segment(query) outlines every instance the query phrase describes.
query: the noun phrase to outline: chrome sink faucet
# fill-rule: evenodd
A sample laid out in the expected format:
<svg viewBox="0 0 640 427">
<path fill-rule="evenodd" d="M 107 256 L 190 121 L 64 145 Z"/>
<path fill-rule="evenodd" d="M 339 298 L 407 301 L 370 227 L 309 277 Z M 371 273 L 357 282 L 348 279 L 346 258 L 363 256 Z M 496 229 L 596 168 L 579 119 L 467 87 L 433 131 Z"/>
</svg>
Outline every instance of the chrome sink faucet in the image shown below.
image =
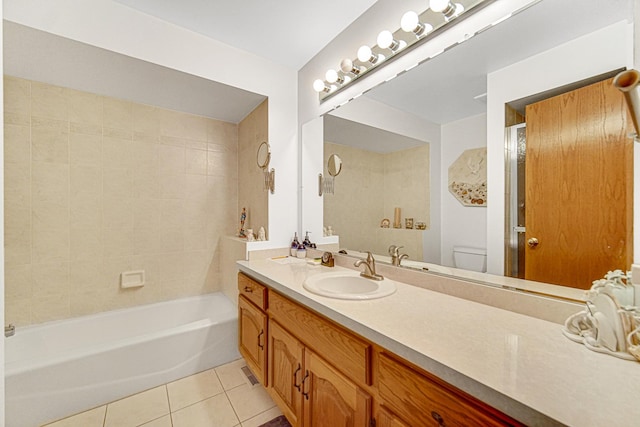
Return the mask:
<svg viewBox="0 0 640 427">
<path fill-rule="evenodd" d="M 392 265 L 395 266 L 400 266 L 401 264 L 402 259 L 408 258 L 410 256 L 407 254 L 399 254 L 399 250 L 404 247 L 402 246 L 391 245 L 388 250 L 389 254 L 391 257 Z"/>
<path fill-rule="evenodd" d="M 367 251 L 367 256 L 366 260 L 364 259 L 358 259 L 354 264 L 354 266 L 359 267 L 360 265 L 364 265 L 364 271 L 360 273 L 361 276 L 369 279 L 378 280 L 383 280 L 383 276 L 376 273 L 375 261 L 371 252 Z"/>
</svg>

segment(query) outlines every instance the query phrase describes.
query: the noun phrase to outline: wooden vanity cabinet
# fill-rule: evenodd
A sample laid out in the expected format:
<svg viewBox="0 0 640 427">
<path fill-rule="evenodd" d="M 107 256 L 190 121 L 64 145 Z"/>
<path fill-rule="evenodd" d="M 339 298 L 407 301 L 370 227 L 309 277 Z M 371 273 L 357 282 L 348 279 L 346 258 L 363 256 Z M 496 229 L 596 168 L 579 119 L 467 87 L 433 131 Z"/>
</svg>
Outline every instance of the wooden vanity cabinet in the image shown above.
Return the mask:
<svg viewBox="0 0 640 427">
<path fill-rule="evenodd" d="M 345 376 L 319 355 L 281 325 L 278 320 L 295 318 L 299 321 L 294 323 L 288 322 L 287 326 L 295 330 L 308 330 L 304 341 L 324 345 L 326 340 L 335 339 L 350 342 L 351 337 L 346 337 L 334 326 L 325 321 L 321 325 L 315 315 L 274 293 L 270 297 L 273 303 L 270 307 L 268 356 L 268 392 L 294 427 L 329 427 L 340 426 L 369 427 L 371 418 L 371 397 L 353 381 Z M 327 353 L 330 358 L 340 357 L 335 354 Z M 356 357 L 360 349 L 356 348 L 355 354 L 350 359 Z M 337 354 L 343 353 L 344 349 L 338 349 Z M 313 332 L 306 328 L 316 328 Z"/>
<path fill-rule="evenodd" d="M 241 273 L 239 277 L 240 337 L 240 350 L 249 365 L 293 427 L 327 427 L 342 426 L 365 427 L 458 426 L 520 426 L 518 422 L 435 377 L 303 306 L 271 290 L 261 293 L 262 285 Z M 252 302 L 243 293 L 246 287 L 251 290 Z M 269 326 L 266 340 L 263 332 Z M 374 409 L 376 418 L 374 425 L 372 416 Z"/>
<path fill-rule="evenodd" d="M 265 311 L 267 306 L 267 288 L 257 282 L 242 274 L 238 274 L 238 289 L 240 294 L 238 300 L 238 310 L 239 334 L 238 339 L 239 347 L 239 351 L 244 358 L 252 372 L 261 383 L 266 385 L 267 352 L 266 348 L 267 336 L 268 319 Z"/>
</svg>

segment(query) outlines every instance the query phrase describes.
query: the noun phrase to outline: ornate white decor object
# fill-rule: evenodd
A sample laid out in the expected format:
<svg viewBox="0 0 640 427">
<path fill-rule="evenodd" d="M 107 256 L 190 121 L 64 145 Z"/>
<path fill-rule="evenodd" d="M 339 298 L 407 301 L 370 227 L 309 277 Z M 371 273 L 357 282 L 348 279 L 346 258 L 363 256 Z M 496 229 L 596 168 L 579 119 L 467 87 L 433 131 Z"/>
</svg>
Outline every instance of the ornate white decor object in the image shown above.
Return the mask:
<svg viewBox="0 0 640 427">
<path fill-rule="evenodd" d="M 465 150 L 450 166 L 448 170 L 448 186 L 449 190 L 459 202 L 466 206 L 486 206 L 487 202 L 487 190 L 486 147 L 481 148 Z"/>
</svg>

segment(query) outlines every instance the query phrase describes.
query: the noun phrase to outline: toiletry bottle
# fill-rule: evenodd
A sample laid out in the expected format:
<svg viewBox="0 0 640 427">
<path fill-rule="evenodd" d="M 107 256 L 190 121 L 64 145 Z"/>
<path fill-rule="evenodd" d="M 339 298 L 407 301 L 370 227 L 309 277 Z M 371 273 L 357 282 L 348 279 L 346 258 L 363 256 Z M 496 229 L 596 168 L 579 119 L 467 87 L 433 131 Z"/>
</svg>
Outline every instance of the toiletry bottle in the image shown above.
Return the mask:
<svg viewBox="0 0 640 427">
<path fill-rule="evenodd" d="M 297 256 L 297 252 L 299 244 L 298 237 L 297 238 L 297 233 L 298 232 L 294 233 L 294 237 L 292 241 L 290 251 L 290 255 L 294 257 Z"/>
<path fill-rule="evenodd" d="M 304 240 L 303 241 L 303 245 L 306 247 L 311 247 L 312 244 L 309 238 L 309 231 L 306 231 Z"/>
<path fill-rule="evenodd" d="M 305 245 L 301 244 L 299 244 L 295 256 L 298 258 L 306 258 L 306 249 Z"/>
</svg>

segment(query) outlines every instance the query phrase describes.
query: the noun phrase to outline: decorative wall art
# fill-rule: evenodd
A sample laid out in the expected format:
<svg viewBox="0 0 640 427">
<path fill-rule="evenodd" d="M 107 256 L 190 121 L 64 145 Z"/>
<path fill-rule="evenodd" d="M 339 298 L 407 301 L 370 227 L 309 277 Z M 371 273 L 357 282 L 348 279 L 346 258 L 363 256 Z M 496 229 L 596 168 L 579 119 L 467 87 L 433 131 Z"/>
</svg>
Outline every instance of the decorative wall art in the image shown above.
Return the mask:
<svg viewBox="0 0 640 427">
<path fill-rule="evenodd" d="M 486 206 L 487 202 L 487 190 L 486 147 L 481 148 L 465 150 L 450 166 L 448 170 L 448 188 L 452 195 L 461 203 L 465 206 Z"/>
</svg>

